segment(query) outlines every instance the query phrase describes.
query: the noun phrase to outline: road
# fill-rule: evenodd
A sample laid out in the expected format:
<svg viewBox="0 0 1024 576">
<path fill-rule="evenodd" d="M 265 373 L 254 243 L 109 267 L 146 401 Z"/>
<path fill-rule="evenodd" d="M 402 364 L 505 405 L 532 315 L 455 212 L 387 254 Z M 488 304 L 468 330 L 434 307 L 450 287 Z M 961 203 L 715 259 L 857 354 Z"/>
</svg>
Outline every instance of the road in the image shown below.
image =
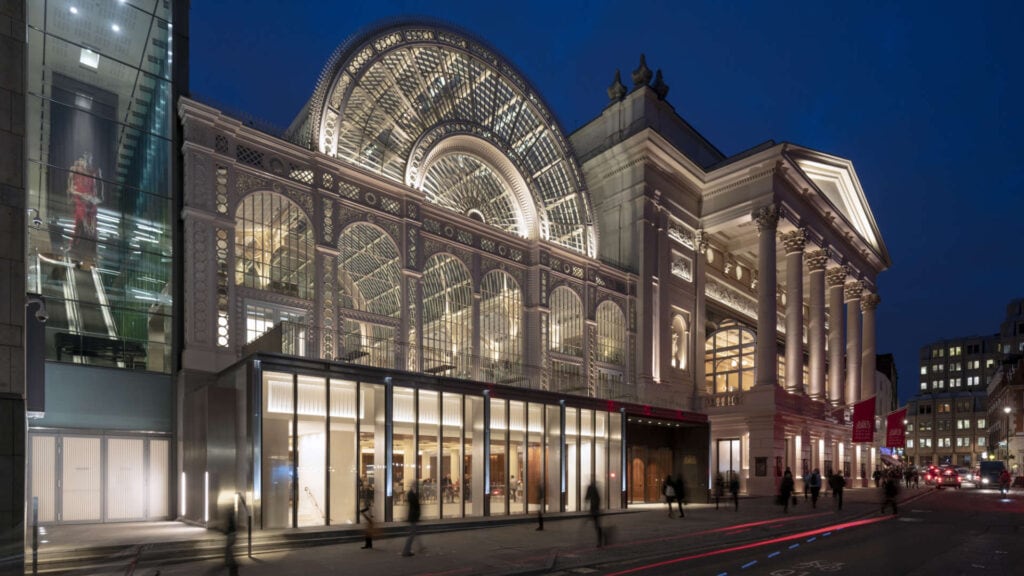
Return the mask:
<svg viewBox="0 0 1024 576">
<path fill-rule="evenodd" d="M 898 515 L 881 514 L 876 510 L 837 522 L 831 517 L 809 519 L 805 522 L 787 524 L 753 541 L 740 544 L 729 543 L 707 550 L 691 553 L 640 558 L 601 572 L 609 576 L 642 575 L 649 576 L 674 574 L 809 576 L 817 574 L 896 575 L 1020 574 L 1024 561 L 1024 551 L 1017 532 L 1024 524 L 1024 495 L 1018 494 L 1005 498 L 993 490 L 964 489 L 931 490 L 905 505 Z"/>
</svg>

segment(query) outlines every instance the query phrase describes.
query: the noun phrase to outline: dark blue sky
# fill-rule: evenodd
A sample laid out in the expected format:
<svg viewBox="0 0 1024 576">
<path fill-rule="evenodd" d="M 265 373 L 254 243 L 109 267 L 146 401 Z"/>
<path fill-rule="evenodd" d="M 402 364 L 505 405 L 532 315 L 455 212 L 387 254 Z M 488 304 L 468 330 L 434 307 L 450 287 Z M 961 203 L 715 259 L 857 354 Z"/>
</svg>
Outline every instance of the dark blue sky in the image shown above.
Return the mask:
<svg viewBox="0 0 1024 576">
<path fill-rule="evenodd" d="M 1024 124 L 1020 111 L 1024 98 L 1024 9 L 1019 2 L 738 2 L 622 1 L 412 2 L 368 0 L 348 2 L 251 0 L 193 2 L 191 17 L 191 88 L 195 93 L 285 127 L 309 97 L 328 57 L 344 39 L 368 24 L 396 16 L 425 15 L 455 24 L 490 43 L 528 77 L 570 133 L 601 113 L 616 67 L 627 77 L 643 51 L 652 69 L 662 68 L 673 107 L 722 151 L 731 155 L 769 139 L 793 142 L 852 160 L 894 263 L 879 279 L 882 302 L 878 310 L 878 351 L 897 355 L 902 402 L 918 388 L 918 348 L 936 339 L 997 332 L 1007 302 L 1024 294 Z"/>
</svg>

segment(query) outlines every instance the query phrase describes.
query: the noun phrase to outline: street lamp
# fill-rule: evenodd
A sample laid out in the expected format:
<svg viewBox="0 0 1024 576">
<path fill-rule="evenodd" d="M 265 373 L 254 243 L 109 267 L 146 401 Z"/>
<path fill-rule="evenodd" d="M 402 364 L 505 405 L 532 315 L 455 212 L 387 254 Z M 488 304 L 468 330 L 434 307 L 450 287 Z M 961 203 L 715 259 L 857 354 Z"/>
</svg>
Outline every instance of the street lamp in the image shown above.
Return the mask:
<svg viewBox="0 0 1024 576">
<path fill-rule="evenodd" d="M 1009 419 L 1012 408 L 1009 406 L 1005 406 L 1003 410 L 1005 414 L 1005 425 L 1006 447 L 1006 454 L 1007 466 L 1009 466 L 1009 459 L 1010 449 L 1009 440 L 1010 434 L 1009 423 Z"/>
</svg>

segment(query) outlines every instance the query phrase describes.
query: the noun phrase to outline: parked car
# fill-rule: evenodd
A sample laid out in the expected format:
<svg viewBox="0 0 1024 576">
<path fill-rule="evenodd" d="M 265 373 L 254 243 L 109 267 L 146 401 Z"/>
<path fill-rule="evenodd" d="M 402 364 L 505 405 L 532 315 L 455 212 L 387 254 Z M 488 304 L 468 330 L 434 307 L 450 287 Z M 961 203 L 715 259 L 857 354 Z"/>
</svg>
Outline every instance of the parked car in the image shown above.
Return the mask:
<svg viewBox="0 0 1024 576">
<path fill-rule="evenodd" d="M 948 466 L 940 469 L 935 483 L 937 488 L 940 489 L 947 486 L 959 489 L 961 488 L 961 478 L 958 473 L 956 467 Z"/>
</svg>

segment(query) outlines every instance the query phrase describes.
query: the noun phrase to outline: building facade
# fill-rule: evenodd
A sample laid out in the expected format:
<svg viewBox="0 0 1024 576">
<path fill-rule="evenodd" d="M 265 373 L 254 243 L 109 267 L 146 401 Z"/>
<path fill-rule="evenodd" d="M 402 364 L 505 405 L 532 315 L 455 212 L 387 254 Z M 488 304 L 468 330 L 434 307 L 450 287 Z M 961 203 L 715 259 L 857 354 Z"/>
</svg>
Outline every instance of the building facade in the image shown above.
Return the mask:
<svg viewBox="0 0 1024 576">
<path fill-rule="evenodd" d="M 243 497 L 263 529 L 354 523 L 360 503 L 373 505 L 378 519 L 401 518 L 407 490 L 420 490 L 426 519 L 580 510 L 587 485 L 597 484 L 611 507 L 658 500 L 664 475 L 682 475 L 690 499 L 701 497 L 717 474 L 737 476 L 746 495 L 773 494 L 783 471 L 837 470 L 865 484 L 877 454 L 870 444 L 851 444 L 850 408 L 878 391 L 875 340 L 878 277 L 890 259 L 850 161 L 793 144 L 769 142 L 729 158 L 696 132 L 665 99 L 670 88 L 641 61 L 626 87 L 616 73 L 604 111 L 568 136 L 537 92 L 512 64 L 484 42 L 445 24 L 401 20 L 365 29 L 333 53 L 310 99 L 287 131 L 274 134 L 199 100 L 176 97 L 186 85 L 179 61 L 187 50 L 187 4 L 162 2 L 124 13 L 114 1 L 97 14 L 48 3 L 28 17 L 27 74 L 44 93 L 27 95 L 27 118 L 44 119 L 27 135 L 26 198 L 38 225 L 27 225 L 26 291 L 41 296 L 50 315 L 42 338 L 45 401 L 29 428 L 27 502 L 38 496 L 42 522 L 91 522 L 177 518 L 202 524 L 217 521 L 236 497 Z"/>
<path fill-rule="evenodd" d="M 1024 364 L 1024 299 L 1016 299 L 1007 305 L 1006 316 L 1000 327 L 1000 348 L 1001 358 L 998 369 L 990 379 L 987 387 L 988 399 L 988 454 L 990 458 L 1006 461 L 1015 476 L 1021 476 L 1021 465 L 1024 458 L 1024 446 L 1021 414 L 1024 409 L 1024 374 L 1021 370 Z"/>
</svg>

